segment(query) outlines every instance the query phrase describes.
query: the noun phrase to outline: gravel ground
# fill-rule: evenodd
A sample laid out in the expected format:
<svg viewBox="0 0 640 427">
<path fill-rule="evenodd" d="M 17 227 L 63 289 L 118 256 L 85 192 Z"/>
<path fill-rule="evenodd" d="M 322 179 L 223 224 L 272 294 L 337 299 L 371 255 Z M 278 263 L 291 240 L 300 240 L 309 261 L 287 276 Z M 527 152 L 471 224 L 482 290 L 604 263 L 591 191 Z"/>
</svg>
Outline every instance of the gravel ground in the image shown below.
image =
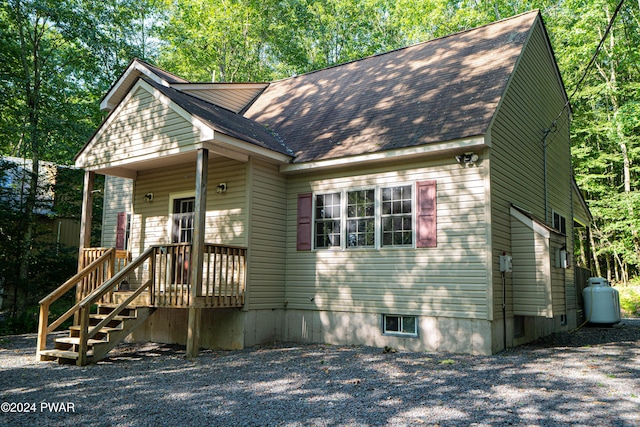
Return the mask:
<svg viewBox="0 0 640 427">
<path fill-rule="evenodd" d="M 580 426 L 640 426 L 640 318 L 608 328 L 583 328 L 573 334 L 563 333 L 489 357 L 436 353 L 388 352 L 372 347 L 282 344 L 239 351 L 205 351 L 195 360 L 185 360 L 183 347 L 155 344 L 123 345 L 114 350 L 110 358 L 92 366 L 82 367 L 34 362 L 35 335 L 0 337 L 0 400 L 4 414 L 0 412 L 0 426 L 172 426 L 334 426 L 338 425 L 541 426 L 571 425 Z M 10 409 L 33 412 L 6 413 L 7 403 Z"/>
</svg>

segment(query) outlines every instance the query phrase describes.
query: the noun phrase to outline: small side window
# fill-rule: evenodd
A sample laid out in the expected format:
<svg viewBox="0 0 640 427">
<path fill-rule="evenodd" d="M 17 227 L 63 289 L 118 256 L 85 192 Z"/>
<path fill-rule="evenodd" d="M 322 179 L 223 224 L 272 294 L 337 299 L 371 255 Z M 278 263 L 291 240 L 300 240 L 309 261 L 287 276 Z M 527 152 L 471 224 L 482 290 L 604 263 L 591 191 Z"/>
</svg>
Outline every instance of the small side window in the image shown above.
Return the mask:
<svg viewBox="0 0 640 427">
<path fill-rule="evenodd" d="M 561 233 L 566 234 L 567 230 L 566 227 L 566 218 L 557 212 L 553 210 L 553 228 L 557 230 Z"/>
<path fill-rule="evenodd" d="M 417 336 L 417 316 L 383 315 L 383 333 L 386 334 L 398 335 L 413 336 Z"/>
</svg>

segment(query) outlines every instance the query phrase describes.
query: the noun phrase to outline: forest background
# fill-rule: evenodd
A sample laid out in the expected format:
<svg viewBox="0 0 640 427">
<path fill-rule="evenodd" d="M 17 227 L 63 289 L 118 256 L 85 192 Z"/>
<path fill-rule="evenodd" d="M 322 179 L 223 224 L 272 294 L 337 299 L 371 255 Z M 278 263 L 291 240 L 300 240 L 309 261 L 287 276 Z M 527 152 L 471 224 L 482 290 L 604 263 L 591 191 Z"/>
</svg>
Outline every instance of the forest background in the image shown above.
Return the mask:
<svg viewBox="0 0 640 427">
<path fill-rule="evenodd" d="M 541 10 L 571 104 L 573 165 L 578 185 L 584 194 L 594 219 L 589 235 L 576 236 L 579 242 L 590 240 L 590 250 L 578 244 L 575 258 L 578 265 L 589 266 L 594 274 L 622 284 L 638 282 L 640 266 L 640 0 L 455 0 L 0 0 L 0 155 L 32 159 L 34 166 L 22 186 L 26 191 L 17 200 L 3 196 L 0 208 L 0 288 L 11 289 L 9 312 L 0 315 L 0 334 L 33 329 L 37 301 L 75 272 L 74 254 L 38 242 L 37 210 L 43 186 L 38 171 L 41 160 L 72 166 L 74 156 L 104 119 L 98 101 L 135 56 L 192 81 L 243 82 L 270 81 L 327 67 L 461 31 L 535 9 Z M 630 286 L 624 309 L 640 314 L 640 294 Z M 55 205 L 53 215 L 73 214 L 80 208 L 77 199 Z M 0 161 L 0 175 L 16 166 Z M 79 193 L 72 188 L 60 189 L 68 194 Z"/>
</svg>

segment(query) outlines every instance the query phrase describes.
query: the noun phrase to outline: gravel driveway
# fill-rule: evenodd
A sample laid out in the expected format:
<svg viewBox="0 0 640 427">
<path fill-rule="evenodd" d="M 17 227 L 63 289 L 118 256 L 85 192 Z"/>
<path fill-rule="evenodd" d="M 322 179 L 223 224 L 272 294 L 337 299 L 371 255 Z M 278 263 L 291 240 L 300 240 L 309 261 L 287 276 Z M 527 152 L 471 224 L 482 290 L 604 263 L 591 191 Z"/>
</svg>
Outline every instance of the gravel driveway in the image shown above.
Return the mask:
<svg viewBox="0 0 640 427">
<path fill-rule="evenodd" d="M 640 426 L 640 320 L 625 320 L 614 328 L 584 328 L 572 334 L 557 334 L 530 345 L 519 347 L 490 357 L 435 353 L 387 352 L 371 347 L 282 344 L 231 352 L 205 351 L 196 360 L 185 360 L 183 347 L 155 344 L 123 345 L 112 352 L 112 356 L 96 365 L 81 368 L 34 361 L 35 335 L 0 337 L 0 401 L 3 409 L 20 410 L 24 413 L 0 413 L 0 425 L 15 426 L 295 426 L 377 425 L 502 426 L 508 425 L 539 426 L 573 425 L 580 426 Z"/>
</svg>

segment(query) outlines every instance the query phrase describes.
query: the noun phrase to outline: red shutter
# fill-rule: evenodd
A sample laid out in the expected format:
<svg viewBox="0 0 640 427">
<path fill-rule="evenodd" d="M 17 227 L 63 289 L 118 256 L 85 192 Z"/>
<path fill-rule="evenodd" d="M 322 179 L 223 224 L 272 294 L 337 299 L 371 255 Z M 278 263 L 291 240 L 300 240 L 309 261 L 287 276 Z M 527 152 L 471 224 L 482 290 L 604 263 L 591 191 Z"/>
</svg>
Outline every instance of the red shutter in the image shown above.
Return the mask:
<svg viewBox="0 0 640 427">
<path fill-rule="evenodd" d="M 116 250 L 124 250 L 125 248 L 126 225 L 127 219 L 127 212 L 118 212 L 117 215 L 116 241 Z"/>
<path fill-rule="evenodd" d="M 298 195 L 297 218 L 297 250 L 302 251 L 308 251 L 312 249 L 312 193 L 307 193 Z"/>
<path fill-rule="evenodd" d="M 436 185 L 436 181 L 424 181 L 416 183 L 417 191 L 417 211 L 416 215 L 417 221 L 416 239 L 418 248 L 437 247 L 437 220 Z"/>
</svg>

